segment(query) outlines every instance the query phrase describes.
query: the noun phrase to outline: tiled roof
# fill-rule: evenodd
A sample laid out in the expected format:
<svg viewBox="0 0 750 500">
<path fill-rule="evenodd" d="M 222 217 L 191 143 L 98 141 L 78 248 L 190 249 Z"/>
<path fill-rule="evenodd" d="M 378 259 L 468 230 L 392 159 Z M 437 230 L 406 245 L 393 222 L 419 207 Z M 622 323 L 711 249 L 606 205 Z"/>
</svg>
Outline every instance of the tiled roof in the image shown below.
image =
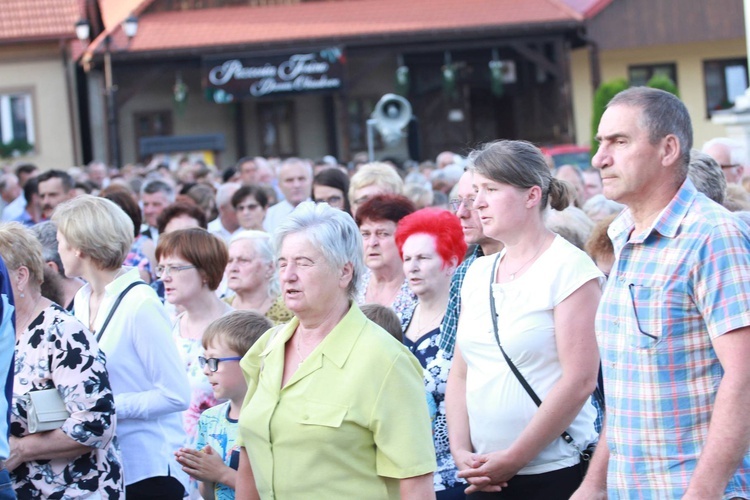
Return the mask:
<svg viewBox="0 0 750 500">
<path fill-rule="evenodd" d="M 413 34 L 450 34 L 469 30 L 496 29 L 501 26 L 519 26 L 577 22 L 582 20 L 582 15 L 559 0 L 341 0 L 262 7 L 231 7 L 174 12 L 148 12 L 147 1 L 140 7 L 138 35 L 128 44 L 117 43 L 131 52 L 145 52 L 169 50 L 184 50 L 201 47 L 304 42 L 314 40 L 343 41 L 368 37 L 390 37 Z M 112 39 L 124 42 L 120 26 L 114 26 Z M 89 47 L 89 51 L 97 49 L 101 43 L 101 37 Z M 117 2 L 122 0 L 106 0 L 106 2 Z"/>
<path fill-rule="evenodd" d="M 78 0 L 0 0 L 0 42 L 33 41 L 43 39 L 68 38 L 75 38 L 75 23 L 81 18 L 83 10 Z"/>
<path fill-rule="evenodd" d="M 612 2 L 614 0 L 561 0 L 578 12 L 582 14 L 587 18 L 592 18 Z"/>
<path fill-rule="evenodd" d="M 138 7 L 146 2 L 148 0 L 98 0 L 103 22 L 106 29 L 113 29 L 127 17 L 132 13 L 137 11 Z"/>
</svg>

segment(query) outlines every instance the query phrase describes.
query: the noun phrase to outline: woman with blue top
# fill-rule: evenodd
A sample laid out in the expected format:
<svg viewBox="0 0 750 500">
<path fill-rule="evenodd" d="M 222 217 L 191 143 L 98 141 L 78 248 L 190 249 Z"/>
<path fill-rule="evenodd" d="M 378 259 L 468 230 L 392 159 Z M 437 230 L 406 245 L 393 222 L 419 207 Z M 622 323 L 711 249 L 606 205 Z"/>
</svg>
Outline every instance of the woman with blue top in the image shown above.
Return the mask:
<svg viewBox="0 0 750 500">
<path fill-rule="evenodd" d="M 451 500 L 465 498 L 464 491 L 466 484 L 457 477 L 457 469 L 450 452 L 445 411 L 445 389 L 451 362 L 443 356 L 438 356 L 440 327 L 448 302 L 451 279 L 456 268 L 463 258 L 467 249 L 459 219 L 448 211 L 426 208 L 405 216 L 399 223 L 395 235 L 396 244 L 403 261 L 403 270 L 410 289 L 417 296 L 418 302 L 404 325 L 403 342 L 418 359 L 424 370 L 424 382 L 428 397 L 428 406 L 436 408 L 433 423 L 433 438 L 438 464 L 438 468 L 434 476 L 434 486 L 438 500 Z"/>
</svg>

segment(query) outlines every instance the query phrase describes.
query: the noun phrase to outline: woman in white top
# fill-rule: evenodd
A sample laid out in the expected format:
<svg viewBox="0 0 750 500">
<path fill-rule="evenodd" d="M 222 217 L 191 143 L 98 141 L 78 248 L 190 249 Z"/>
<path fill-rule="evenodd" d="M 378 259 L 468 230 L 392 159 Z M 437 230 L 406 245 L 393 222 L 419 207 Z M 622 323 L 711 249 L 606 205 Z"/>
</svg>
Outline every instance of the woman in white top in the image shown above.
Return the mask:
<svg viewBox="0 0 750 500">
<path fill-rule="evenodd" d="M 87 195 L 83 195 L 57 206 L 53 218 L 58 228 L 59 251 L 67 277 L 82 277 L 88 282 L 74 297 L 75 316 L 97 336 L 101 350 L 106 354 L 110 381 L 115 398 L 118 437 L 121 447 L 127 499 L 147 498 L 182 499 L 187 478 L 172 454 L 185 441 L 179 412 L 187 409 L 190 396 L 188 383 L 176 348 L 170 334 L 171 326 L 167 315 L 155 292 L 148 285 L 140 284 L 138 269 L 121 267 L 133 240 L 133 224 L 129 217 L 112 201 Z M 121 295 L 122 299 L 115 310 L 115 304 Z"/>
<path fill-rule="evenodd" d="M 472 208 L 477 210 L 486 236 L 499 240 L 506 246 L 500 254 L 479 258 L 467 272 L 462 289 L 462 308 L 458 326 L 456 354 L 448 380 L 446 403 L 451 449 L 461 476 L 471 484 L 467 491 L 472 498 L 525 499 L 568 499 L 583 479 L 578 448 L 583 449 L 597 438 L 594 424 L 596 413 L 589 399 L 596 385 L 599 360 L 594 331 L 594 317 L 600 295 L 601 273 L 584 253 L 545 227 L 543 215 L 548 203 L 557 211 L 566 207 L 570 196 L 565 185 L 552 177 L 541 152 L 532 144 L 520 141 L 500 141 L 489 144 L 472 154 L 473 183 L 476 195 Z M 501 346 L 543 403 L 538 407 L 513 373 L 496 342 L 494 320 Z M 565 431 L 572 436 L 574 444 L 566 443 L 560 436 Z M 493 319 L 490 306 L 492 294 L 497 314 Z"/>
</svg>

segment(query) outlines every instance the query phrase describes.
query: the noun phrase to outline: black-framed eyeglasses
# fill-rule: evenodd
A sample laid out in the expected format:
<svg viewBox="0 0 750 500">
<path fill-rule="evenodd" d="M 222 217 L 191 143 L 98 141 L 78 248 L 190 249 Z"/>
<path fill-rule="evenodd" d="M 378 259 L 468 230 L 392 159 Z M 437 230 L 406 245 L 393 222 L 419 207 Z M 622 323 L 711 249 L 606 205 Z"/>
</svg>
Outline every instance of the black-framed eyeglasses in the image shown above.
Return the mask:
<svg viewBox="0 0 750 500">
<path fill-rule="evenodd" d="M 238 361 L 243 358 L 240 356 L 229 357 L 217 358 L 206 358 L 203 356 L 199 356 L 198 359 L 201 368 L 205 368 L 206 364 L 211 372 L 216 372 L 218 369 L 219 362 L 228 361 Z"/>
<path fill-rule="evenodd" d="M 461 203 L 468 210 L 472 210 L 474 204 L 475 198 L 471 197 L 467 197 L 465 198 L 455 198 L 450 200 L 449 203 L 454 212 L 456 212 L 460 209 Z"/>
<path fill-rule="evenodd" d="M 630 283 L 628 286 L 630 292 L 631 300 L 632 307 L 636 321 L 636 325 L 640 333 L 654 340 L 658 340 L 658 337 L 652 334 L 645 332 L 641 327 L 640 321 L 637 310 L 635 296 L 635 289 L 637 285 Z"/>
</svg>

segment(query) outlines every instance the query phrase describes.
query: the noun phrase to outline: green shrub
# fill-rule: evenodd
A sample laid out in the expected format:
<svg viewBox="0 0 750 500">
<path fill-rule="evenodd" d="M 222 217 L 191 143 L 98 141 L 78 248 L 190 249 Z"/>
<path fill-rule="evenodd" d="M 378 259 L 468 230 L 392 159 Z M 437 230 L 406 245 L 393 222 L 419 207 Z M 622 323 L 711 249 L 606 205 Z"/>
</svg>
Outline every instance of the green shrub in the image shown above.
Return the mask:
<svg viewBox="0 0 750 500">
<path fill-rule="evenodd" d="M 663 90 L 672 94 L 679 97 L 679 92 L 674 82 L 668 76 L 661 74 L 656 74 L 645 84 L 649 87 Z"/>
</svg>

